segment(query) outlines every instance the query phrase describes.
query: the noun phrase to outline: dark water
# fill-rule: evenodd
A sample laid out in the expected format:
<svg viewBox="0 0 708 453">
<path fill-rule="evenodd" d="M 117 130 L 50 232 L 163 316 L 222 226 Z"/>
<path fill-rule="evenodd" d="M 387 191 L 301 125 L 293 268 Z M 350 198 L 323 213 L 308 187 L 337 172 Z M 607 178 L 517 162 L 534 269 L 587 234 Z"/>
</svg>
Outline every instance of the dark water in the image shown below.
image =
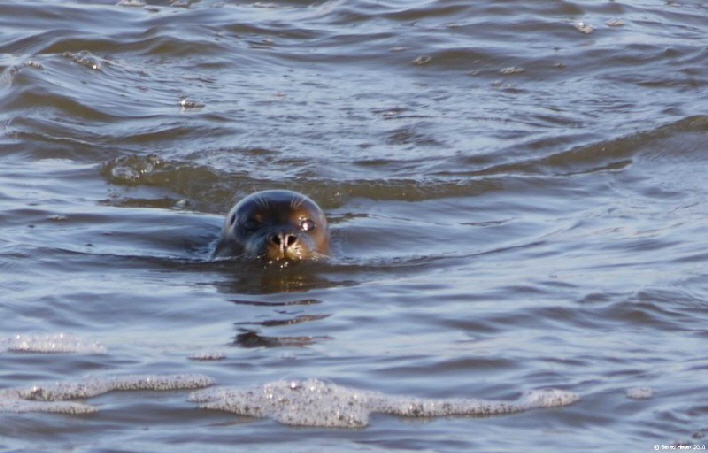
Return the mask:
<svg viewBox="0 0 708 453">
<path fill-rule="evenodd" d="M 0 3 L 0 387 L 0 450 L 18 452 L 254 451 L 291 452 L 630 451 L 654 451 L 656 445 L 708 445 L 708 272 L 707 267 L 708 3 L 701 1 L 363 1 L 37 1 Z M 276 269 L 240 261 L 208 260 L 224 213 L 239 196 L 268 187 L 306 192 L 322 206 L 332 223 L 335 255 L 331 262 Z"/>
</svg>

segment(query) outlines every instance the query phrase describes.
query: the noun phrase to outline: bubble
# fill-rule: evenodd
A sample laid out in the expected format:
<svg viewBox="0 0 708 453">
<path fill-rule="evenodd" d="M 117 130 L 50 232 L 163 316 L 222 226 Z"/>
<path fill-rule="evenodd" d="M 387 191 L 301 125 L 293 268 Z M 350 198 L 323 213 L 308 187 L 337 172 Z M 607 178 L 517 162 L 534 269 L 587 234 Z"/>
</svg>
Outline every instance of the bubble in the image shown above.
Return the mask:
<svg viewBox="0 0 708 453">
<path fill-rule="evenodd" d="M 508 75 L 520 73 L 525 71 L 525 69 L 521 67 L 517 67 L 514 66 L 506 68 L 500 70 L 501 75 Z"/>
<path fill-rule="evenodd" d="M 142 0 L 121 0 L 116 4 L 116 6 L 131 7 L 143 7 L 148 5 Z"/>
<path fill-rule="evenodd" d="M 179 104 L 182 109 L 182 110 L 195 109 L 199 109 L 205 107 L 205 105 L 204 104 L 197 101 L 186 99 L 182 99 Z"/>
<path fill-rule="evenodd" d="M 213 384 L 213 380 L 207 376 L 186 374 L 188 375 L 146 376 L 132 376 L 120 377 L 111 379 L 113 387 L 112 390 L 128 391 L 143 390 L 168 391 L 173 390 L 191 390 L 206 387 Z"/>
<path fill-rule="evenodd" d="M 0 352 L 4 351 L 12 353 L 38 353 L 42 354 L 63 353 L 88 354 L 107 354 L 107 348 L 99 343 L 92 341 L 83 339 L 62 333 L 56 334 L 37 335 L 19 334 L 0 341 Z"/>
<path fill-rule="evenodd" d="M 547 389 L 528 392 L 524 399 L 524 404 L 527 409 L 536 408 L 540 408 L 561 407 L 566 406 L 578 401 L 580 397 L 577 393 L 564 391 L 556 389 Z"/>
<path fill-rule="evenodd" d="M 103 175 L 110 177 L 111 182 L 119 183 L 124 182 L 136 182 L 147 177 L 165 165 L 163 161 L 157 154 L 150 154 L 145 156 L 139 156 L 135 155 L 127 156 L 122 156 L 102 164 L 100 169 Z"/>
<path fill-rule="evenodd" d="M 107 382 L 81 382 L 79 383 L 60 383 L 40 385 L 36 385 L 28 388 L 16 390 L 16 398 L 27 400 L 46 401 L 57 401 L 77 399 L 87 399 L 110 391 L 112 386 Z"/>
<path fill-rule="evenodd" d="M 137 180 L 140 175 L 140 173 L 134 169 L 121 167 L 117 167 L 110 170 L 110 173 L 113 178 L 120 180 L 129 180 L 127 181 Z"/>
<path fill-rule="evenodd" d="M 594 27 L 590 24 L 582 22 L 580 22 L 575 24 L 575 28 L 580 32 L 587 34 L 589 34 L 593 32 L 594 31 Z"/>
<path fill-rule="evenodd" d="M 75 53 L 73 52 L 65 52 L 61 55 L 68 59 L 69 59 L 78 64 L 92 70 L 101 70 L 102 63 L 100 58 L 94 55 L 87 51 L 80 51 Z"/>
<path fill-rule="evenodd" d="M 204 181 L 217 181 L 221 177 L 211 167 L 199 165 L 192 162 L 166 161 L 156 154 L 146 155 L 128 155 L 115 158 L 101 164 L 99 168 L 101 175 L 107 178 L 110 183 L 122 185 L 153 185 L 174 187 L 174 184 L 187 179 L 191 180 L 195 178 Z"/>
<path fill-rule="evenodd" d="M 426 399 L 390 396 L 381 393 L 356 390 L 315 379 L 303 381 L 279 381 L 248 390 L 229 388 L 214 388 L 192 393 L 188 400 L 199 403 L 201 408 L 225 411 L 245 416 L 270 417 L 282 424 L 340 428 L 359 428 L 367 426 L 372 413 L 414 417 L 465 416 L 487 416 L 512 414 L 535 408 L 560 407 L 574 403 L 580 397 L 575 393 L 558 390 L 547 390 L 531 392 L 518 401 L 505 401 L 462 399 Z"/>
<path fill-rule="evenodd" d="M 189 356 L 188 359 L 194 361 L 220 361 L 226 359 L 226 354 L 219 352 L 205 352 L 201 353 L 194 354 Z"/>
<path fill-rule="evenodd" d="M 627 390 L 626 393 L 627 398 L 638 400 L 649 399 L 653 398 L 655 392 L 651 388 L 647 387 L 635 387 Z"/>
</svg>

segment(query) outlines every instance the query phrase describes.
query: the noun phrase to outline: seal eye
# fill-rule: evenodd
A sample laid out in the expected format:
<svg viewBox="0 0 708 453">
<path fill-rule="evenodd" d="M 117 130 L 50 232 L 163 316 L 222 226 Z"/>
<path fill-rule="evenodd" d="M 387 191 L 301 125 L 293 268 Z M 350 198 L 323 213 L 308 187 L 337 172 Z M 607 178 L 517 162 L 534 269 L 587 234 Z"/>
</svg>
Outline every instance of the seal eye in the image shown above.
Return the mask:
<svg viewBox="0 0 708 453">
<path fill-rule="evenodd" d="M 259 229 L 260 227 L 260 223 L 257 219 L 251 218 L 246 220 L 243 224 L 243 226 L 246 230 L 250 231 L 254 231 Z"/>
<path fill-rule="evenodd" d="M 236 221 L 236 215 L 235 213 L 233 214 L 232 215 L 230 219 L 230 223 L 233 225 Z"/>
<path fill-rule="evenodd" d="M 315 223 L 309 219 L 302 219 L 300 222 L 300 228 L 301 230 L 306 232 L 313 231 L 316 227 Z"/>
</svg>

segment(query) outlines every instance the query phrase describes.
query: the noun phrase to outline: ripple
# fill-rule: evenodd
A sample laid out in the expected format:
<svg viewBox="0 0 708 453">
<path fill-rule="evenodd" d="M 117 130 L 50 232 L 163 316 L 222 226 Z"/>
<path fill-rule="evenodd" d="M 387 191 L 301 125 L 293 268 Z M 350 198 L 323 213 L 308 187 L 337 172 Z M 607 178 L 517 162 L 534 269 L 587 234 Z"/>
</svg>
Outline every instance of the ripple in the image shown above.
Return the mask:
<svg viewBox="0 0 708 453">
<path fill-rule="evenodd" d="M 138 155 L 124 156 L 104 162 L 100 167 L 101 174 L 112 184 L 131 186 L 158 186 L 168 188 L 200 202 L 214 203 L 218 206 L 217 211 L 222 212 L 230 206 L 234 198 L 254 191 L 279 188 L 300 191 L 318 200 L 324 208 L 341 205 L 344 200 L 359 197 L 382 200 L 392 200 L 405 199 L 410 201 L 432 199 L 454 196 L 479 194 L 498 189 L 501 183 L 491 178 L 482 178 L 478 180 L 459 180 L 444 178 L 429 178 L 414 179 L 394 178 L 344 181 L 338 180 L 303 178 L 291 178 L 284 182 L 281 177 L 246 177 L 242 169 L 230 174 L 205 165 L 188 162 L 166 160 L 156 154 L 142 156 Z"/>
<path fill-rule="evenodd" d="M 704 361 L 701 355 L 706 319 L 706 187 L 704 175 L 708 73 L 705 4 L 657 0 L 638 2 L 473 2 L 462 0 L 73 1 L 36 0 L 0 3 L 0 126 L 2 219 L 0 287 L 7 293 L 2 309 L 5 335 L 20 331 L 23 341 L 0 340 L 4 374 L 2 412 L 50 411 L 79 414 L 109 408 L 91 419 L 10 415 L 1 443 L 11 450 L 36 450 L 43 445 L 111 450 L 127 439 L 141 451 L 183 450 L 198 442 L 213 450 L 231 450 L 235 441 L 261 451 L 384 449 L 445 452 L 534 449 L 634 449 L 643 442 L 701 430 Z M 270 187 L 299 190 L 317 199 L 332 220 L 334 259 L 327 263 L 270 270 L 240 261 L 208 262 L 209 247 L 233 198 Z M 49 379 L 109 368 L 133 377 L 210 370 L 245 385 L 204 403 L 231 408 L 257 402 L 263 415 L 289 424 L 375 426 L 346 436 L 259 423 L 209 412 L 199 413 L 175 395 L 119 394 L 115 384 L 79 378 L 26 388 L 27 379 Z M 568 410 L 535 410 L 527 416 L 420 423 L 420 418 L 449 414 L 502 415 L 541 404 L 504 383 L 526 388 L 582 383 L 585 403 Z M 310 380 L 248 388 L 248 382 L 269 382 L 281 374 L 332 376 L 382 394 Z M 78 327 L 90 337 L 64 344 L 51 333 Z M 624 389 L 651 384 L 655 399 L 635 402 Z M 106 356 L 90 336 L 97 332 L 121 346 Z M 465 400 L 472 378 L 480 396 L 501 394 L 505 401 Z M 395 423 L 380 414 L 417 417 L 412 423 Z M 396 393 L 452 397 L 448 400 L 399 397 Z M 52 170 L 60 159 L 82 168 Z M 266 399 L 265 386 L 271 394 L 294 402 Z M 49 334 L 26 333 L 41 325 Z"/>
<path fill-rule="evenodd" d="M 439 171 L 439 175 L 457 175 L 482 176 L 513 173 L 514 174 L 551 174 L 557 176 L 566 176 L 597 171 L 622 169 L 629 166 L 633 161 L 634 157 L 642 147 L 681 132 L 704 131 L 708 128 L 708 116 L 693 116 L 663 125 L 653 129 L 631 134 L 623 137 L 568 149 L 561 152 L 524 160 L 519 159 L 512 163 L 495 165 L 475 170 Z M 476 163 L 478 156 L 462 158 L 470 163 Z"/>
<path fill-rule="evenodd" d="M 108 161 L 101 165 L 100 170 L 101 174 L 114 184 L 131 185 L 146 185 L 167 186 L 181 183 L 191 180 L 197 180 L 204 184 L 212 183 L 218 180 L 218 173 L 210 168 L 186 162 L 167 162 L 154 153 L 144 156 L 135 155 L 129 156 L 124 156 Z"/>
</svg>

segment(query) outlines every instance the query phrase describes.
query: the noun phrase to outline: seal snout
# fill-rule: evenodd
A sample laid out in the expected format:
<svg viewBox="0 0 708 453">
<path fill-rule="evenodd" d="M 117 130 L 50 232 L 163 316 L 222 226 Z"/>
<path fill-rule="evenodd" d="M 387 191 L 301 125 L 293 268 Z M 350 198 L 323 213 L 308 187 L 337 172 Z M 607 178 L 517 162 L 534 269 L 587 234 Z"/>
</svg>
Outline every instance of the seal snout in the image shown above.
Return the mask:
<svg viewBox="0 0 708 453">
<path fill-rule="evenodd" d="M 280 233 L 272 234 L 269 240 L 271 244 L 279 248 L 280 250 L 285 251 L 298 245 L 300 240 L 295 234 L 283 232 L 278 232 Z"/>
<path fill-rule="evenodd" d="M 301 239 L 298 235 L 287 231 L 280 231 L 269 234 L 265 248 L 265 256 L 270 260 L 278 261 L 281 260 L 287 260 L 298 261 L 302 259 L 304 253 L 309 253 L 309 248 Z"/>
</svg>

